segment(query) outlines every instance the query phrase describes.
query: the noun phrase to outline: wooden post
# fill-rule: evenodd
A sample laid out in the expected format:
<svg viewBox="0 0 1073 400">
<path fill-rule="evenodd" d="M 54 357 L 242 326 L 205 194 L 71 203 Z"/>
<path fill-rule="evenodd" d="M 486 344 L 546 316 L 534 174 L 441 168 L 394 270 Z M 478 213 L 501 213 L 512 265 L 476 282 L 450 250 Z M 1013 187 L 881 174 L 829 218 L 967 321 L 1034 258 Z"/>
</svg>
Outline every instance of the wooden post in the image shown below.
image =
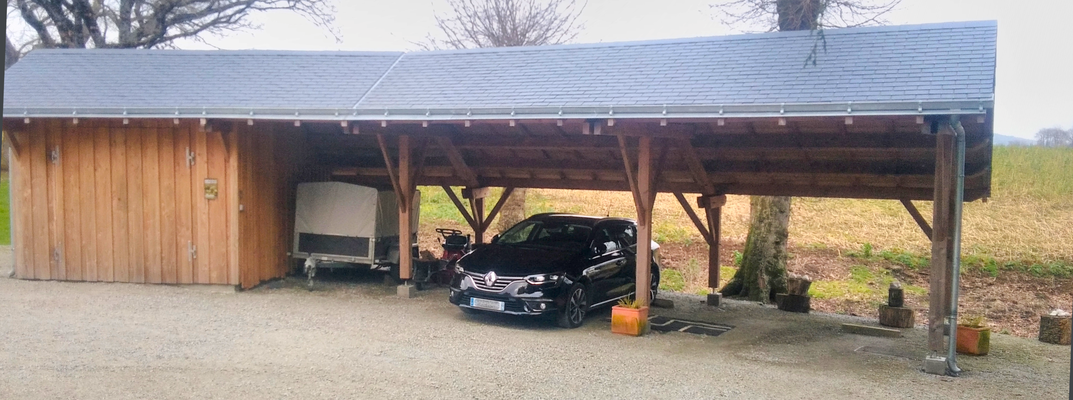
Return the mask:
<svg viewBox="0 0 1073 400">
<path fill-rule="evenodd" d="M 399 217 L 399 253 L 400 279 L 404 281 L 412 279 L 413 260 L 411 254 L 411 250 L 413 242 L 412 219 L 412 209 L 414 189 L 412 182 L 411 167 L 412 169 L 410 139 L 409 135 L 399 135 L 399 172 L 398 176 L 399 182 L 398 186 L 402 193 L 398 193 Z"/>
<path fill-rule="evenodd" d="M 635 270 L 636 276 L 635 298 L 638 303 L 647 305 L 651 302 L 649 290 L 650 282 L 650 268 L 652 256 L 651 242 L 652 232 L 652 206 L 655 197 L 654 186 L 652 148 L 652 138 L 646 135 L 640 137 L 639 142 L 637 177 L 637 195 L 641 198 L 634 200 L 639 204 L 637 221 L 638 227 L 636 259 L 636 266 Z"/>
<path fill-rule="evenodd" d="M 476 188 L 470 187 L 463 189 L 463 197 L 469 200 L 470 212 L 474 222 L 472 226 L 474 233 L 474 243 L 479 244 L 484 244 L 484 233 L 487 228 L 487 224 L 485 219 L 484 206 L 484 198 L 488 196 L 489 188 Z"/>
<path fill-rule="evenodd" d="M 721 215 L 722 207 L 705 208 L 710 235 L 712 240 L 709 244 L 709 263 L 708 261 L 709 276 L 708 285 L 712 293 L 718 292 L 720 281 L 720 265 L 719 261 L 721 228 Z"/>
<path fill-rule="evenodd" d="M 944 335 L 944 320 L 949 313 L 950 303 L 950 279 L 952 279 L 953 217 L 955 182 L 954 147 L 956 138 L 946 129 L 937 134 L 933 221 L 932 252 L 929 292 L 928 350 L 934 355 L 943 355 L 945 346 Z"/>
</svg>

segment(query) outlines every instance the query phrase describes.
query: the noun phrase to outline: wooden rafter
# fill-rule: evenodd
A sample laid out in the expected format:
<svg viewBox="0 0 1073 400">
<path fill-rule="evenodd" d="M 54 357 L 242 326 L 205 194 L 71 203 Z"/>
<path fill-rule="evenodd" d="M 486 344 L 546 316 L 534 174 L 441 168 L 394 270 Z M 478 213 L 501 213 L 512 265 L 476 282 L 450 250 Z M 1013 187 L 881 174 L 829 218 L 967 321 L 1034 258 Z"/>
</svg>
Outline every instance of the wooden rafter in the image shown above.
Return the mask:
<svg viewBox="0 0 1073 400">
<path fill-rule="evenodd" d="M 467 165 L 464 158 L 458 149 L 448 137 L 437 137 L 436 139 L 445 152 L 457 175 L 469 186 L 475 187 L 479 186 L 476 173 Z"/>
<path fill-rule="evenodd" d="M 451 187 L 444 185 L 442 188 L 470 226 L 472 228 L 476 230 L 478 227 L 477 223 L 457 196 Z"/>
<path fill-rule="evenodd" d="M 4 130 L 4 135 L 6 136 L 7 140 L 15 155 L 15 156 L 19 156 L 21 148 L 20 143 L 17 138 L 15 132 L 8 130 Z"/>
<path fill-rule="evenodd" d="M 701 234 L 702 236 L 709 245 L 713 245 L 713 238 L 709 229 L 705 225 L 704 223 L 695 212 L 692 207 L 681 192 L 674 192 L 674 195 L 683 208 L 687 215 Z"/>
<path fill-rule="evenodd" d="M 922 230 L 929 240 L 931 240 L 933 236 L 933 230 L 926 220 L 912 202 L 910 199 L 900 199 L 901 202 L 917 224 Z"/>
<path fill-rule="evenodd" d="M 388 176 L 394 190 L 397 195 L 403 195 L 400 184 L 398 175 L 395 170 L 386 142 L 383 135 L 379 134 L 376 136 L 386 167 Z"/>
<path fill-rule="evenodd" d="M 503 206 L 514 191 L 514 187 L 505 187 L 500 197 L 497 201 L 493 208 L 483 222 L 481 229 L 482 232 L 487 230 L 495 219 Z"/>
<path fill-rule="evenodd" d="M 711 194 L 715 193 L 715 189 L 698 155 L 696 150 L 687 139 L 681 139 L 677 141 L 678 146 L 684 157 L 683 157 L 695 181 L 698 185 L 702 193 Z"/>
</svg>

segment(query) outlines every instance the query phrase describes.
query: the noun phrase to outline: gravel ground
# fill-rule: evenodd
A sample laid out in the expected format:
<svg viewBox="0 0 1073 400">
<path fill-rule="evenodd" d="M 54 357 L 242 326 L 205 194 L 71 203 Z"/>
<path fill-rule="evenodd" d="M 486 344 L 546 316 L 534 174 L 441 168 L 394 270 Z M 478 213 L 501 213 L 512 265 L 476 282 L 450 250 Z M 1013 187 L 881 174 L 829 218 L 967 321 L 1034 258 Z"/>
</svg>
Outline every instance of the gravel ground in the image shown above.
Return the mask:
<svg viewBox="0 0 1073 400">
<path fill-rule="evenodd" d="M 1070 349 L 1005 335 L 994 335 L 991 355 L 981 358 L 961 357 L 962 379 L 933 376 L 920 373 L 926 339 L 923 329 L 908 330 L 905 338 L 881 339 L 840 333 L 839 323 L 867 321 L 836 315 L 797 315 L 736 301 L 720 309 L 707 308 L 697 296 L 670 294 L 676 309 L 655 309 L 653 313 L 734 325 L 734 330 L 714 338 L 673 332 L 634 338 L 610 334 L 607 310 L 593 314 L 579 330 L 561 330 L 539 320 L 493 316 L 468 317 L 446 302 L 446 289 L 425 290 L 415 299 L 398 299 L 376 274 L 351 274 L 344 279 L 325 273 L 317 291 L 306 291 L 301 280 L 281 280 L 251 291 L 237 293 L 229 287 L 188 287 L 91 283 L 39 282 L 0 278 L 0 398 L 368 398 L 555 398 L 950 398 L 1006 398 L 1067 399 Z"/>
</svg>

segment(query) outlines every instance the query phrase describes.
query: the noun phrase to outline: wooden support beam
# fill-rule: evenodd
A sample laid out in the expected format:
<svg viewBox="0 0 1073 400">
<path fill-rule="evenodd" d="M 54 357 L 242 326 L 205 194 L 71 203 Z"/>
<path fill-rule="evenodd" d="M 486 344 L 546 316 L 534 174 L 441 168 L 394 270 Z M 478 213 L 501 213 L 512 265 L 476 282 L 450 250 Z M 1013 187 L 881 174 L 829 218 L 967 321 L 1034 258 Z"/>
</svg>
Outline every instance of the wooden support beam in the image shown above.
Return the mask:
<svg viewBox="0 0 1073 400">
<path fill-rule="evenodd" d="M 474 222 L 474 243 L 479 244 L 484 244 L 484 239 L 485 226 L 486 224 L 484 210 L 484 197 L 470 197 L 469 200 L 471 212 Z"/>
<path fill-rule="evenodd" d="M 442 149 L 443 148 L 451 164 L 455 170 L 456 175 L 463 179 L 467 186 L 475 187 L 479 185 L 476 173 L 467 165 L 464 158 L 461 153 L 449 137 L 439 136 L 436 139 Z"/>
<path fill-rule="evenodd" d="M 932 228 L 914 205 L 910 199 L 900 199 L 901 202 L 914 220 L 922 230 L 929 240 L 932 240 L 933 234 Z"/>
<path fill-rule="evenodd" d="M 462 190 L 462 197 L 466 199 L 482 199 L 487 197 L 490 193 L 490 188 L 486 187 L 467 187 Z"/>
<path fill-rule="evenodd" d="M 634 202 L 639 204 L 637 222 L 638 233 L 637 237 L 635 278 L 635 299 L 639 304 L 649 305 L 651 301 L 649 289 L 651 278 L 652 251 L 651 247 L 652 229 L 652 200 L 655 196 L 652 145 L 652 137 L 642 136 L 639 139 L 637 179 L 633 186 L 637 188 Z M 622 146 L 623 154 L 626 155 L 625 146 Z M 620 139 L 620 144 L 624 144 L 624 140 Z"/>
<path fill-rule="evenodd" d="M 703 209 L 716 208 L 720 208 L 725 205 L 727 200 L 726 195 L 705 195 L 697 197 L 697 207 Z"/>
<path fill-rule="evenodd" d="M 376 136 L 386 167 L 388 175 L 392 185 L 393 189 L 397 196 L 401 196 L 402 192 L 399 181 L 398 174 L 396 174 L 386 142 L 383 135 L 378 134 Z M 401 197 L 400 198 L 400 205 L 401 203 Z"/>
<path fill-rule="evenodd" d="M 721 229 L 721 217 L 722 207 L 711 207 L 705 209 L 707 219 L 712 238 L 712 242 L 709 246 L 709 288 L 711 288 L 713 293 L 718 290 L 720 283 L 720 265 L 719 261 Z"/>
<path fill-rule="evenodd" d="M 952 277 L 953 219 L 953 210 L 955 174 L 954 161 L 954 136 L 946 132 L 941 132 L 937 134 L 933 221 L 932 254 L 929 282 L 929 307 L 928 348 L 930 353 L 942 355 L 945 347 L 944 334 L 944 320 L 949 312 L 950 297 L 950 281 Z"/>
<path fill-rule="evenodd" d="M 677 141 L 679 148 L 684 156 L 687 165 L 694 179 L 702 193 L 714 193 L 715 189 L 711 182 L 707 172 L 704 168 L 695 148 L 692 145 L 688 139 L 681 139 Z"/>
<path fill-rule="evenodd" d="M 643 204 L 641 201 L 641 195 L 639 191 L 637 180 L 635 176 L 634 164 L 632 163 L 629 155 L 626 137 L 621 135 L 617 136 L 622 159 L 625 167 L 626 175 L 627 180 L 634 199 L 635 207 L 639 213 L 643 208 Z"/>
<path fill-rule="evenodd" d="M 450 199 L 467 222 L 467 223 L 475 232 L 477 229 L 477 225 L 474 219 L 460 200 L 450 186 L 443 185 L 442 187 Z"/>
<path fill-rule="evenodd" d="M 498 215 L 501 209 L 514 191 L 514 187 L 505 187 L 500 197 L 497 201 L 493 208 L 488 215 L 488 216 L 482 227 L 482 232 L 487 231 L 487 230 Z"/>
<path fill-rule="evenodd" d="M 5 135 L 10 146 L 15 156 L 18 157 L 20 153 L 21 149 L 21 145 L 16 136 L 15 132 L 10 130 L 4 130 L 3 134 Z"/>
<path fill-rule="evenodd" d="M 683 208 L 687 215 L 701 234 L 705 241 L 711 246 L 713 243 L 713 239 L 709 230 L 695 212 L 692 207 L 681 192 L 674 192 L 673 194 Z"/>
<path fill-rule="evenodd" d="M 411 138 L 402 134 L 399 138 L 399 170 L 398 187 L 404 190 L 401 194 L 397 192 L 399 206 L 399 262 L 400 280 L 407 281 L 412 279 L 413 264 L 412 247 L 414 240 L 414 234 L 412 225 L 414 192 L 414 186 L 412 179 Z"/>
</svg>

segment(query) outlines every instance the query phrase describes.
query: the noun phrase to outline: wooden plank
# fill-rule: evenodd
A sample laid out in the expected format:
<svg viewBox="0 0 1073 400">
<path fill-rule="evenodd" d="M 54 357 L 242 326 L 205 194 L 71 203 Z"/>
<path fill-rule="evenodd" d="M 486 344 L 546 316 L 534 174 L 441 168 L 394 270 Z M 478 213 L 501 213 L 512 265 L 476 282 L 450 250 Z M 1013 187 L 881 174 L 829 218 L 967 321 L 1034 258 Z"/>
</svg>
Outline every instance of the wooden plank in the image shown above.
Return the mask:
<svg viewBox="0 0 1073 400">
<path fill-rule="evenodd" d="M 395 171 L 386 142 L 383 135 L 377 135 L 377 139 L 381 152 L 383 156 L 387 172 L 392 184 L 393 190 L 399 196 L 401 201 L 403 193 L 400 186 L 399 176 Z"/>
<path fill-rule="evenodd" d="M 145 249 L 143 255 L 146 283 L 162 283 L 162 267 L 160 183 L 160 152 L 158 128 L 158 121 L 146 121 L 143 130 L 142 167 L 143 185 L 143 236 L 145 240 Z"/>
<path fill-rule="evenodd" d="M 708 229 L 695 212 L 692 207 L 681 192 L 674 192 L 674 196 L 678 201 L 687 215 L 698 230 L 704 240 L 711 246 L 713 243 L 712 237 Z"/>
<path fill-rule="evenodd" d="M 158 133 L 159 157 L 158 161 L 159 171 L 159 181 L 160 239 L 160 251 L 161 275 L 159 280 L 163 283 L 174 284 L 178 283 L 178 239 L 176 233 L 176 228 L 178 224 L 176 210 L 176 188 L 179 184 L 175 177 L 175 132 L 178 128 L 174 124 L 167 122 L 158 126 Z"/>
<path fill-rule="evenodd" d="M 130 211 L 130 192 L 128 188 L 127 172 L 129 167 L 127 163 L 127 138 L 129 130 L 117 127 L 113 124 L 109 126 L 111 177 L 112 235 L 113 249 L 112 255 L 114 265 L 113 269 L 114 281 L 119 282 L 131 282 L 130 233 L 129 219 Z"/>
<path fill-rule="evenodd" d="M 191 167 L 187 159 L 188 151 L 192 151 L 191 142 L 191 132 L 197 129 L 194 123 L 183 123 L 175 131 L 174 155 L 176 217 L 175 221 L 176 239 L 177 280 L 179 284 L 189 284 L 193 282 L 193 275 L 194 262 L 189 250 L 193 244 L 193 213 Z"/>
<path fill-rule="evenodd" d="M 99 281 L 111 282 L 115 280 L 114 273 L 113 242 L 113 187 L 111 179 L 112 174 L 109 129 L 106 122 L 101 122 L 95 130 L 93 136 L 95 194 L 94 198 L 96 211 L 95 219 L 96 239 L 96 254 L 98 265 L 98 272 L 97 276 Z"/>
<path fill-rule="evenodd" d="M 128 225 L 128 260 L 130 268 L 129 282 L 140 283 L 146 282 L 145 248 L 147 244 L 144 222 L 145 218 L 144 195 L 143 154 L 144 129 L 139 125 L 131 125 L 121 129 L 125 132 L 127 148 L 126 159 L 127 171 L 128 213 L 127 217 Z"/>
<path fill-rule="evenodd" d="M 635 208 L 640 212 L 643 208 L 642 198 L 639 191 L 638 182 L 635 176 L 634 165 L 629 156 L 627 140 L 624 136 L 617 136 L 620 150 L 626 173 L 626 179 L 629 185 L 630 191 L 632 192 L 635 205 Z"/>
<path fill-rule="evenodd" d="M 922 230 L 929 240 L 931 240 L 933 236 L 933 231 L 919 211 L 912 202 L 910 199 L 901 199 L 900 201 L 918 225 Z"/>
<path fill-rule="evenodd" d="M 445 151 L 447 156 L 457 175 L 465 182 L 467 186 L 475 187 L 479 186 L 476 174 L 466 163 L 464 158 L 457 148 L 453 143 L 449 137 L 435 137 L 441 148 Z"/>
<path fill-rule="evenodd" d="M 705 169 L 697 154 L 696 150 L 688 139 L 681 139 L 676 141 L 679 148 L 684 155 L 686 163 L 694 179 L 702 193 L 715 193 L 715 189 L 711 182 Z"/>
<path fill-rule="evenodd" d="M 240 284 L 240 276 L 239 267 L 240 255 L 239 232 L 240 228 L 239 171 L 239 151 L 238 134 L 233 127 L 227 136 L 227 180 L 224 188 L 227 194 L 228 234 L 228 257 L 229 263 L 228 267 L 229 275 L 228 284 Z"/>
<path fill-rule="evenodd" d="M 844 323 L 840 326 L 844 332 L 855 334 L 880 337 L 897 338 L 902 336 L 901 330 L 865 325 Z"/>
<path fill-rule="evenodd" d="M 82 128 L 76 135 L 78 143 L 80 165 L 78 169 L 79 176 L 79 203 L 78 212 L 81 218 L 80 225 L 80 235 L 81 261 L 84 281 L 99 281 L 98 251 L 100 247 L 97 242 L 96 205 L 96 199 L 97 195 L 94 170 L 96 166 L 94 143 L 100 122 L 95 122 Z"/>
<path fill-rule="evenodd" d="M 227 153 L 221 132 L 216 130 L 207 134 L 208 168 L 208 177 L 217 181 L 218 193 L 216 199 L 207 200 L 209 215 L 208 233 L 209 237 L 209 245 L 205 250 L 209 258 L 205 260 L 209 265 L 209 281 L 213 284 L 226 284 L 230 275 L 228 270 L 229 260 L 227 253 L 228 246 L 227 235 L 229 229 L 226 211 L 228 204 L 225 187 L 226 183 L 226 161 Z"/>
<path fill-rule="evenodd" d="M 196 257 L 194 259 L 195 270 L 194 277 L 194 283 L 206 284 L 211 283 L 210 268 L 210 261 L 207 257 L 210 251 L 209 222 L 209 208 L 208 201 L 204 195 L 204 181 L 208 176 L 208 167 L 207 132 L 200 130 L 195 130 L 192 135 L 193 150 L 195 151 L 195 162 L 193 170 L 192 187 L 192 203 L 194 207 L 194 217 L 193 232 Z"/>
<path fill-rule="evenodd" d="M 80 163 L 79 137 L 85 125 L 66 125 L 62 133 L 62 149 L 60 159 L 60 168 L 55 171 L 62 174 L 58 179 L 63 187 L 63 194 L 57 198 L 62 200 L 63 216 L 60 220 L 63 231 L 63 239 L 61 243 L 63 261 L 61 267 L 66 280 L 75 281 L 83 281 L 82 272 L 81 252 L 82 248 L 80 224 L 80 196 L 78 192 L 80 187 L 80 174 L 79 169 L 83 167 Z M 82 124 L 90 123 L 89 120 Z"/>
<path fill-rule="evenodd" d="M 51 271 L 52 253 L 49 229 L 49 220 L 50 216 L 49 201 L 48 168 L 48 132 L 52 127 L 52 123 L 42 121 L 41 123 L 32 124 L 32 133 L 28 136 L 29 162 L 31 166 L 29 187 L 31 187 L 32 205 L 32 227 L 34 262 L 34 273 L 33 278 L 43 280 L 52 279 Z"/>
<path fill-rule="evenodd" d="M 449 198 L 466 221 L 469 226 L 476 231 L 478 227 L 476 222 L 467 210 L 456 194 L 450 186 L 441 186 Z"/>
<path fill-rule="evenodd" d="M 35 270 L 33 224 L 33 197 L 31 180 L 32 176 L 32 154 L 25 148 L 12 159 L 11 182 L 12 198 L 13 202 L 11 211 L 15 217 L 15 223 L 13 235 L 16 254 L 17 277 L 21 279 L 33 279 Z M 29 137 L 29 129 L 18 132 L 12 132 L 10 137 L 17 138 L 25 147 L 33 139 Z"/>
<path fill-rule="evenodd" d="M 240 281 L 243 288 L 249 288 L 257 283 L 253 266 L 255 262 L 253 252 L 254 242 L 256 235 L 254 222 L 255 218 L 253 213 L 256 209 L 254 205 L 254 190 L 252 179 L 256 157 L 253 153 L 252 142 L 252 134 L 246 131 L 243 126 L 236 130 L 239 134 L 238 139 L 240 157 L 243 161 L 239 168 L 239 188 L 240 204 L 244 207 L 239 217 L 240 224 L 239 228 L 240 254 L 239 266 L 240 272 Z"/>
<path fill-rule="evenodd" d="M 65 260 L 64 253 L 64 235 L 66 231 L 63 224 L 64 220 L 63 193 L 63 167 L 64 157 L 62 153 L 63 133 L 65 127 L 62 121 L 54 120 L 49 122 L 50 128 L 47 134 L 47 149 L 54 154 L 53 160 L 46 163 L 48 190 L 49 229 L 48 227 L 50 254 L 50 273 L 51 279 L 60 280 L 66 280 L 66 272 L 63 264 Z"/>
</svg>

